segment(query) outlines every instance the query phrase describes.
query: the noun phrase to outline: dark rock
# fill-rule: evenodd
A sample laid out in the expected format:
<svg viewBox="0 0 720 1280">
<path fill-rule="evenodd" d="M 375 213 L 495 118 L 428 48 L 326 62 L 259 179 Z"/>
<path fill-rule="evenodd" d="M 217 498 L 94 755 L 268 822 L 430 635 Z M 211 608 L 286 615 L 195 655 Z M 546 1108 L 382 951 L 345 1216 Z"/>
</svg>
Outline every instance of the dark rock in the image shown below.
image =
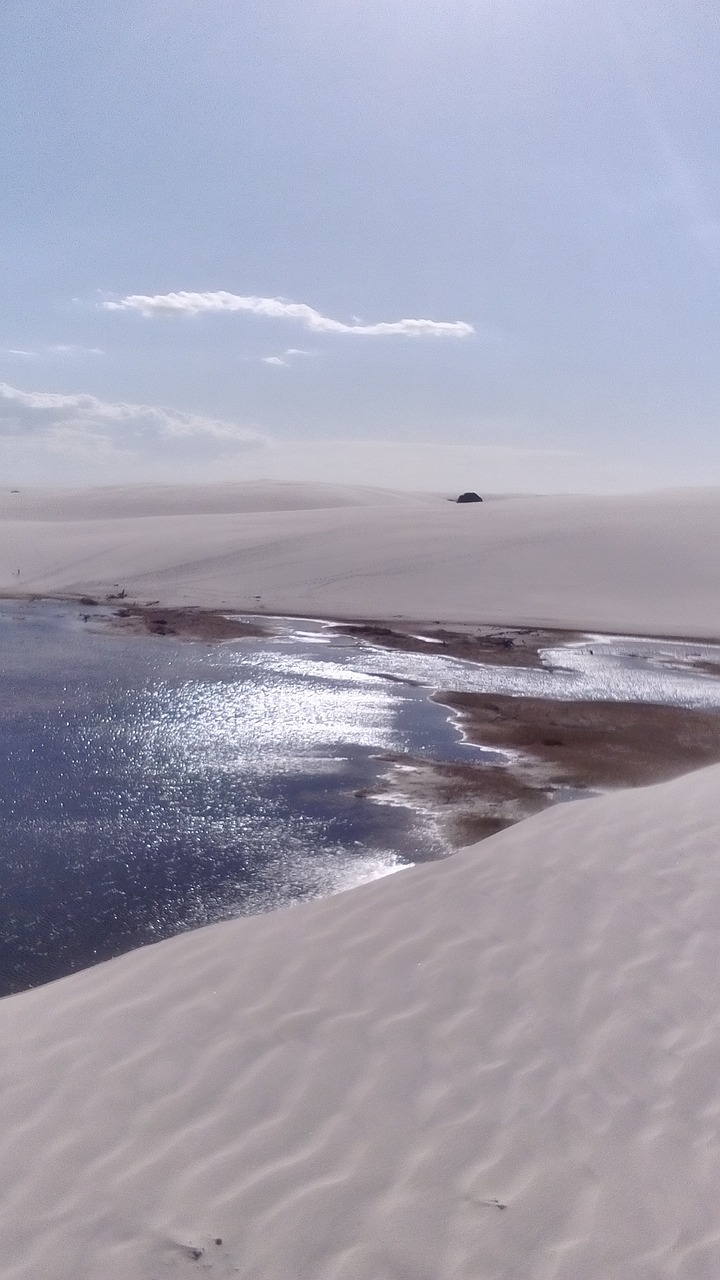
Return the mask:
<svg viewBox="0 0 720 1280">
<path fill-rule="evenodd" d="M 457 503 L 469 503 L 482 502 L 482 498 L 477 493 L 470 491 L 461 494 L 456 500 Z"/>
</svg>

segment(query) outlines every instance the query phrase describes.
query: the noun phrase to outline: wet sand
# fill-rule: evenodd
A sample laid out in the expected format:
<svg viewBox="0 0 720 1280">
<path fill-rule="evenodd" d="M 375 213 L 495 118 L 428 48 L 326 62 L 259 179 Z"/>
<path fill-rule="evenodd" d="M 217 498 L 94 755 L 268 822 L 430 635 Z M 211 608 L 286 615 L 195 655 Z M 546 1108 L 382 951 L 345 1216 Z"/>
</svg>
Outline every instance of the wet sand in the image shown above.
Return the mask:
<svg viewBox="0 0 720 1280">
<path fill-rule="evenodd" d="M 380 799 L 400 798 L 433 814 L 454 848 L 478 841 L 559 801 L 612 789 L 643 786 L 672 779 L 691 770 L 720 762 L 720 714 L 687 708 L 635 702 L 564 700 L 471 693 L 448 690 L 434 692 L 433 699 L 450 709 L 468 743 L 508 753 L 507 763 L 455 763 L 393 755 L 384 757 L 390 767 L 374 795 Z M 539 650 L 580 640 L 580 633 L 521 628 L 473 627 L 471 632 L 420 630 L 410 635 L 380 626 L 341 629 L 371 643 L 421 653 L 426 644 L 418 635 L 442 637 L 443 653 L 473 661 L 529 667 L 541 667 Z M 708 662 L 687 667 L 718 676 L 718 667 Z"/>
<path fill-rule="evenodd" d="M 631 703 L 563 701 L 450 692 L 435 693 L 434 699 L 453 710 L 469 742 L 511 752 L 507 764 L 477 763 L 460 764 L 386 755 L 390 767 L 376 795 L 382 798 L 394 796 L 435 814 L 448 841 L 457 848 L 482 839 L 559 801 L 618 788 L 643 786 L 677 777 L 691 770 L 720 761 L 720 715 L 681 708 Z"/>
<path fill-rule="evenodd" d="M 380 801 L 402 802 L 433 815 L 445 839 L 454 849 L 479 841 L 558 802 L 616 788 L 643 786 L 672 779 L 690 770 L 720 762 L 720 714 L 693 709 L 635 702 L 563 700 L 450 691 L 436 690 L 431 698 L 449 709 L 468 743 L 508 754 L 506 762 L 499 764 L 469 760 L 461 763 L 393 754 L 382 756 L 389 767 L 376 787 L 359 793 Z M 360 642 L 407 653 L 427 653 L 430 648 L 443 656 L 492 665 L 541 668 L 541 651 L 583 641 L 584 633 L 560 629 L 482 625 L 452 627 L 418 623 L 402 629 L 379 621 L 368 623 L 330 622 L 334 633 Z M 273 635 L 273 626 L 259 615 L 250 620 L 231 617 L 219 611 L 193 607 L 162 608 L 158 603 L 126 600 L 120 592 L 100 601 L 84 596 L 79 606 L 112 605 L 107 621 L 112 629 L 210 643 Z M 719 669 L 713 661 L 688 661 L 685 669 L 718 677 Z"/>
<path fill-rule="evenodd" d="M 451 629 L 438 623 L 431 625 L 420 623 L 393 628 L 380 621 L 368 623 L 337 624 L 337 631 L 365 642 L 400 651 L 424 653 L 431 647 L 443 655 L 467 661 L 497 665 L 518 665 L 537 668 L 542 665 L 539 654 L 542 649 L 564 645 L 580 638 L 580 633 L 566 630 L 531 627 L 505 627 L 490 625 L 457 626 Z"/>
<path fill-rule="evenodd" d="M 164 608 L 159 605 L 142 605 L 132 602 L 114 609 L 110 620 L 113 628 L 131 633 L 170 636 L 176 639 L 211 642 L 268 636 L 272 634 L 271 628 L 254 621 L 250 622 L 227 616 L 220 612 L 190 607 Z"/>
<path fill-rule="evenodd" d="M 506 763 L 460 763 L 388 754 L 382 758 L 390 766 L 377 787 L 363 793 L 375 799 L 402 801 L 433 814 L 448 842 L 455 848 L 483 839 L 562 800 L 615 788 L 642 786 L 675 778 L 689 770 L 720 762 L 720 715 L 698 710 L 652 704 L 606 701 L 570 701 L 437 690 L 431 697 L 451 711 L 468 743 L 508 753 Z M 559 629 L 481 625 L 452 628 L 417 623 L 404 630 L 378 621 L 367 624 L 333 623 L 335 634 L 398 651 L 427 654 L 428 649 L 469 662 L 535 668 L 542 667 L 540 651 L 582 641 L 582 633 Z M 113 603 L 111 626 L 129 632 L 208 642 L 271 636 L 274 629 L 257 618 L 248 621 L 201 608 L 168 608 L 110 597 L 102 603 Z M 718 667 L 712 662 L 688 665 L 688 669 L 718 675 Z"/>
</svg>

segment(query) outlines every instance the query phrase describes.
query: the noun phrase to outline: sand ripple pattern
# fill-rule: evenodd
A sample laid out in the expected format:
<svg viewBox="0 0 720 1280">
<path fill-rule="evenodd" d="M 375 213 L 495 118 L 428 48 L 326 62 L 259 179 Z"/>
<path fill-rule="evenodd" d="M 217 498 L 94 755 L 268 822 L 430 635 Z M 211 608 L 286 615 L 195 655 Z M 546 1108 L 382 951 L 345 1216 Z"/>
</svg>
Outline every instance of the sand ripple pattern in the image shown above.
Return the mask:
<svg viewBox="0 0 720 1280">
<path fill-rule="evenodd" d="M 323 902 L 214 926 L 150 947 L 0 1004 L 2 1175 L 0 1275 L 10 1280 L 123 1280 L 201 1275 L 271 1280 L 718 1280 L 720 1254 L 720 766 L 660 786 L 554 808 L 444 862 L 423 866 Z"/>
</svg>

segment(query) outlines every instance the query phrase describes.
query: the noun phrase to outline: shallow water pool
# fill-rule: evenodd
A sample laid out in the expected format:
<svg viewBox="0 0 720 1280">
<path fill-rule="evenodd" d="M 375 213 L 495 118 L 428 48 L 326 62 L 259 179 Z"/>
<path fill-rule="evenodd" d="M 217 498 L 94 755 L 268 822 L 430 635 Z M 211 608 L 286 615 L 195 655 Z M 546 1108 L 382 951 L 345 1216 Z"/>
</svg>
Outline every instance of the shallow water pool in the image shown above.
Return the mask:
<svg viewBox="0 0 720 1280">
<path fill-rule="evenodd" d="M 596 637 L 545 654 L 542 669 L 473 664 L 445 657 L 429 644 L 418 654 L 376 648 L 334 632 L 331 626 L 294 619 L 273 620 L 273 636 L 213 645 L 118 633 L 101 626 L 105 612 L 52 602 L 0 603 L 0 995 L 19 990 L 188 928 L 332 893 L 450 852 L 431 817 L 402 805 L 381 807 L 364 797 L 384 768 L 383 754 L 454 760 L 501 760 L 503 756 L 464 744 L 445 710 L 427 697 L 434 687 L 564 698 L 615 698 L 720 708 L 720 680 L 696 670 L 720 658 L 720 649 Z"/>
</svg>

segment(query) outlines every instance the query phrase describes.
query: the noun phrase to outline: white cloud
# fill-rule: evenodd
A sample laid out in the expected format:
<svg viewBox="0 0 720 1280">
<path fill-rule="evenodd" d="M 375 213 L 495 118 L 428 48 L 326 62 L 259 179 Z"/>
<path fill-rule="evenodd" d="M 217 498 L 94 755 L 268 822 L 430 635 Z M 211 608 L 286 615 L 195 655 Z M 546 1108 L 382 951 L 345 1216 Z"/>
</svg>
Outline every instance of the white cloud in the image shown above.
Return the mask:
<svg viewBox="0 0 720 1280">
<path fill-rule="evenodd" d="M 59 355 L 73 356 L 94 355 L 100 356 L 106 354 L 103 349 L 95 347 L 85 347 L 74 344 L 69 344 L 59 343 L 50 345 L 45 348 L 48 352 Z"/>
<path fill-rule="evenodd" d="M 97 347 L 85 347 L 77 344 L 57 343 L 55 344 L 47 344 L 35 350 L 6 348 L 0 354 L 35 358 L 41 355 L 72 357 L 93 356 L 102 356 L 107 353 L 102 349 Z"/>
<path fill-rule="evenodd" d="M 152 445 L 176 441 L 213 443 L 230 447 L 233 451 L 250 449 L 266 444 L 266 439 L 255 431 L 224 421 L 187 413 L 163 406 L 106 402 L 86 393 L 74 394 L 23 391 L 5 383 L 0 383 L 0 438 L 28 444 L 42 442 L 51 451 L 80 453 L 143 450 Z"/>
<path fill-rule="evenodd" d="M 366 324 L 356 320 L 349 324 L 324 316 L 307 304 L 289 302 L 283 299 L 239 295 L 225 291 L 199 293 L 181 291 L 158 295 L 129 295 L 119 300 L 107 300 L 102 304 L 105 309 L 116 311 L 136 311 L 147 317 L 165 313 L 195 316 L 202 314 L 228 312 L 243 312 L 268 318 L 297 321 L 313 333 L 350 334 L 364 336 L 402 336 L 467 337 L 475 332 L 472 325 L 463 321 L 438 321 L 427 319 L 404 319 L 397 321 Z"/>
<path fill-rule="evenodd" d="M 287 367 L 287 361 L 279 356 L 273 355 L 273 356 L 262 357 L 262 362 L 269 365 Z"/>
<path fill-rule="evenodd" d="M 285 354 L 291 356 L 310 356 L 316 353 L 307 349 L 301 349 L 293 347 L 286 348 Z"/>
</svg>

